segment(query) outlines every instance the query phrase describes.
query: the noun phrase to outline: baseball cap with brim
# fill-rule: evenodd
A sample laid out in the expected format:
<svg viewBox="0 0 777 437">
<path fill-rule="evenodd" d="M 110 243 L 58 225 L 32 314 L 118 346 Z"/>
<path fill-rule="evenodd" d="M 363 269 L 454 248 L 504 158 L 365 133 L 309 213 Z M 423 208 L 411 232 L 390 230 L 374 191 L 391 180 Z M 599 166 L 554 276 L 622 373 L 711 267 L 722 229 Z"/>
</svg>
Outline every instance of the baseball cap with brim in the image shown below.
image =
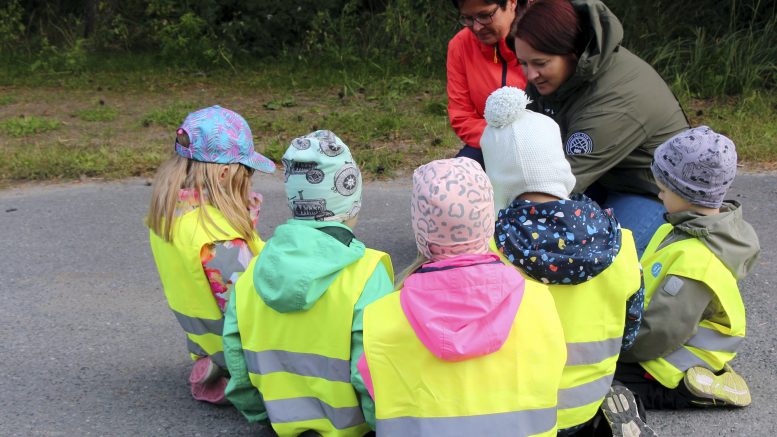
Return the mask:
<svg viewBox="0 0 777 437">
<path fill-rule="evenodd" d="M 225 164 L 240 163 L 263 173 L 274 173 L 275 165 L 271 160 L 256 152 L 250 127 L 244 118 L 234 111 L 216 105 L 190 113 L 178 129 L 176 138 L 175 149 L 178 154 L 186 158 L 203 162 Z M 185 133 L 189 139 L 189 145 L 180 144 L 177 138 Z"/>
</svg>

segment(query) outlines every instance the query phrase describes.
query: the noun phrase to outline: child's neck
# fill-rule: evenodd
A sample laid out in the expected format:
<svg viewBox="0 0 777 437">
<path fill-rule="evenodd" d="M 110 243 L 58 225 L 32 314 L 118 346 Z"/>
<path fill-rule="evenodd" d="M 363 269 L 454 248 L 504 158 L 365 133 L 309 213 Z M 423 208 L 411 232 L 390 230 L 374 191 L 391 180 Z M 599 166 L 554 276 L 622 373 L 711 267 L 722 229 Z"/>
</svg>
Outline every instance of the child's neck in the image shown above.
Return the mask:
<svg viewBox="0 0 777 437">
<path fill-rule="evenodd" d="M 519 199 L 533 202 L 538 203 L 543 203 L 556 201 L 561 200 L 561 198 L 548 194 L 544 193 L 534 192 L 528 192 L 522 194 L 518 196 Z"/>
<path fill-rule="evenodd" d="M 709 216 L 716 215 L 720 213 L 720 209 L 718 208 L 712 208 L 704 207 L 691 204 L 688 210 L 698 213 L 702 215 Z"/>
</svg>

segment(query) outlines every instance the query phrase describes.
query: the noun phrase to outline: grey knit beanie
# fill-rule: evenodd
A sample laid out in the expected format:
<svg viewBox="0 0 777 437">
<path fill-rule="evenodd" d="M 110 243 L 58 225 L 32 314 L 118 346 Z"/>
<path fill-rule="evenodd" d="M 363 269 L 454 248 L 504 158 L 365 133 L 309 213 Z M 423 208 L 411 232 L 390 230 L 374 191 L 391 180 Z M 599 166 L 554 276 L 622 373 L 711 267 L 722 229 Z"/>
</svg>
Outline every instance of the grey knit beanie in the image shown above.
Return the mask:
<svg viewBox="0 0 777 437">
<path fill-rule="evenodd" d="M 671 138 L 656 149 L 651 169 L 657 181 L 693 205 L 711 208 L 719 208 L 729 187 L 735 178 L 737 157 L 734 143 L 728 138 L 715 132 L 707 126 L 700 126 L 683 132 Z"/>
</svg>

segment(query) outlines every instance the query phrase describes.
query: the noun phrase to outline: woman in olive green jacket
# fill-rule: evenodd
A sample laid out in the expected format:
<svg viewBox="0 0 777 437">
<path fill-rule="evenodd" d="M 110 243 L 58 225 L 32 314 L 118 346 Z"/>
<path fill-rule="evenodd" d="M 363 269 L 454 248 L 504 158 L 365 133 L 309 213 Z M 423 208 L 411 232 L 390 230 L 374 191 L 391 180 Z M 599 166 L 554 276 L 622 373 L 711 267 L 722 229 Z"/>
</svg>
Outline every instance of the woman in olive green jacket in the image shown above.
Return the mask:
<svg viewBox="0 0 777 437">
<path fill-rule="evenodd" d="M 663 222 L 664 209 L 657 197 L 658 189 L 649 168 L 655 148 L 678 132 L 688 129 L 689 124 L 675 97 L 664 81 L 650 65 L 621 46 L 623 29 L 617 18 L 600 0 L 537 0 L 513 26 L 512 34 L 515 51 L 529 82 L 526 91 L 533 102 L 528 108 L 552 117 L 560 126 L 566 155 L 577 181 L 574 192 L 584 192 L 605 207 L 611 207 L 621 224 L 632 231 L 641 254 L 655 231 Z"/>
</svg>

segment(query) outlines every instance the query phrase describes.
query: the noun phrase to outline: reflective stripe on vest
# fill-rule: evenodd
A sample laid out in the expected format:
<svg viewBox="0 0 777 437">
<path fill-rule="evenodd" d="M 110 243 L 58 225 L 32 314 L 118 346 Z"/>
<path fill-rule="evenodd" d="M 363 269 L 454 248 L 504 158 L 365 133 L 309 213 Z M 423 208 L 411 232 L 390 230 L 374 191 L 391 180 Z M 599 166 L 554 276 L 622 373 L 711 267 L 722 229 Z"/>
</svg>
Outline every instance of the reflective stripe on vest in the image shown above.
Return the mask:
<svg viewBox="0 0 777 437">
<path fill-rule="evenodd" d="M 703 328 L 699 328 L 697 334 L 691 337 L 686 344 L 663 358 L 665 360 L 679 370 L 685 372 L 691 367 L 698 366 L 709 367 L 705 361 L 684 346 L 691 346 L 700 349 L 723 352 L 736 353 L 744 337 L 740 337 L 724 335 L 711 329 Z"/>
<path fill-rule="evenodd" d="M 608 374 L 596 380 L 569 388 L 560 389 L 558 393 L 558 410 L 575 408 L 597 402 L 597 406 L 600 404 L 603 398 L 601 394 L 604 390 L 605 394 L 611 386 L 614 375 Z"/>
<path fill-rule="evenodd" d="M 248 372 L 263 375 L 275 372 L 287 372 L 302 376 L 316 377 L 336 382 L 343 382 L 350 383 L 350 361 L 306 353 L 300 353 L 277 350 L 269 350 L 260 352 L 244 351 Z"/>
<path fill-rule="evenodd" d="M 223 352 L 219 352 L 211 354 L 209 354 L 196 343 L 187 337 L 187 347 L 190 353 L 194 355 L 199 357 L 210 356 L 211 360 L 222 368 L 226 369 L 226 363 Z"/>
<path fill-rule="evenodd" d="M 360 406 L 339 408 L 335 408 L 315 397 L 299 397 L 301 398 L 284 399 L 265 401 L 265 406 L 273 424 L 291 423 L 322 419 L 328 419 L 336 429 L 342 430 L 356 426 L 365 423 Z"/>
<path fill-rule="evenodd" d="M 479 435 L 490 436 L 508 435 L 514 437 L 520 437 L 537 435 L 555 427 L 556 415 L 556 408 L 526 410 L 477 416 L 455 417 L 404 417 L 379 420 L 376 426 L 377 435 L 398 436 L 414 436 L 418 435 L 441 436 L 475 436 Z"/>
<path fill-rule="evenodd" d="M 364 341 L 365 355 L 373 383 L 376 409 L 376 428 L 378 435 L 421 436 L 470 436 L 475 435 L 556 436 L 556 407 L 559 383 L 566 359 L 562 328 L 546 285 L 526 280 L 523 297 L 508 337 L 500 349 L 490 354 L 455 362 L 442 360 L 433 355 L 419 340 L 401 308 L 400 292 L 383 297 L 366 308 L 364 318 Z"/>
<path fill-rule="evenodd" d="M 215 320 L 192 317 L 187 316 L 179 312 L 172 310 L 183 330 L 190 334 L 197 335 L 211 334 L 222 335 L 224 322 L 223 318 Z"/>
<path fill-rule="evenodd" d="M 585 282 L 573 285 L 552 284 L 548 285 L 564 329 L 567 351 L 567 360 L 559 392 L 558 429 L 569 428 L 586 422 L 595 415 L 610 386 L 620 351 L 626 315 L 626 302 L 640 287 L 641 283 L 639 262 L 631 230 L 621 228 L 621 249 L 612 264 L 596 276 Z M 506 264 L 512 265 L 497 248 L 493 238 L 490 243 L 492 251 L 498 254 Z"/>
<path fill-rule="evenodd" d="M 188 347 L 193 359 L 204 356 L 211 356 L 218 365 L 224 366 L 222 341 L 223 315 L 213 295 L 208 281 L 203 269 L 200 255 L 202 247 L 216 241 L 227 241 L 243 238 L 216 208 L 206 205 L 205 209 L 213 224 L 206 230 L 202 223 L 199 207 L 175 219 L 172 243 L 166 242 L 150 230 L 150 244 L 158 270 L 168 304 L 182 328 L 187 334 Z M 247 242 L 253 253 L 257 255 L 263 244 L 256 234 L 254 240 Z"/>
<path fill-rule="evenodd" d="M 606 359 L 619 354 L 622 342 L 622 337 L 618 337 L 601 341 L 582 342 L 574 343 L 571 342 L 567 343 L 567 360 L 566 365 L 570 366 L 596 364 Z"/>
<path fill-rule="evenodd" d="M 255 288 L 254 277 L 256 263 L 261 261 L 261 255 L 252 261 L 244 275 L 237 282 L 235 292 L 237 321 L 250 381 L 262 395 L 273 429 L 281 436 L 298 434 L 307 430 L 312 430 L 322 435 L 361 436 L 369 431 L 350 379 L 350 354 L 353 311 L 366 283 L 380 262 L 393 278 L 393 270 L 387 254 L 367 248 L 363 257 L 341 271 L 315 304 L 306 311 L 280 313 L 267 306 Z"/>
<path fill-rule="evenodd" d="M 696 334 L 689 339 L 686 343 L 686 345 L 708 350 L 715 351 L 731 352 L 733 353 L 737 352 L 744 337 L 726 335 L 715 330 L 703 327 L 699 327 Z"/>
<path fill-rule="evenodd" d="M 674 242 L 659 249 L 658 248 L 674 228 L 670 224 L 665 224 L 657 230 L 643 255 L 642 262 L 645 273 L 645 307 L 647 312 L 651 311 L 650 303 L 654 294 L 668 274 L 689 278 L 703 283 L 711 289 L 731 325 L 724 326 L 705 319 L 700 322 L 696 333 L 681 347 L 664 357 L 639 363 L 640 365 L 665 387 L 676 388 L 684 377 L 685 371 L 694 366 L 702 366 L 714 371 L 720 371 L 726 362 L 734 358 L 745 334 L 745 311 L 735 278 L 725 265 L 698 239 L 690 238 Z"/>
</svg>

